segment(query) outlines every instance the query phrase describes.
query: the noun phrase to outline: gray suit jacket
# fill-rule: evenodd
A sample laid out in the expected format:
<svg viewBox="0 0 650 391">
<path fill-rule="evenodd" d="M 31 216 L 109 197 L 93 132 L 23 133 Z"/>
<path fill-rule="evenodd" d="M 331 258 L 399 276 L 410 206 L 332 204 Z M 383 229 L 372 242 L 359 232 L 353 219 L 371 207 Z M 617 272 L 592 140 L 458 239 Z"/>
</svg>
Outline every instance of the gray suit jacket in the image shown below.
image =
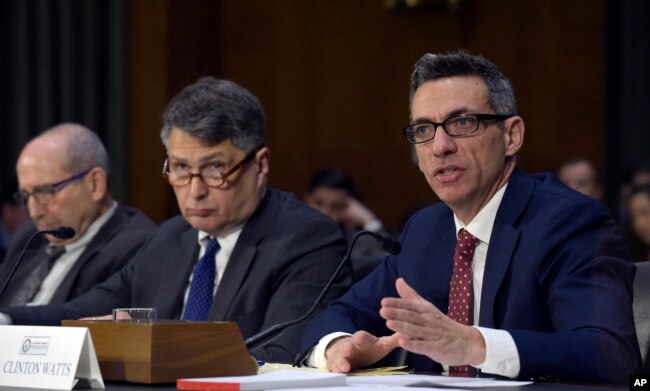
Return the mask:
<svg viewBox="0 0 650 391">
<path fill-rule="evenodd" d="M 153 222 L 139 210 L 124 206 L 118 205 L 113 214 L 88 244 L 86 248 L 77 260 L 56 291 L 49 303 L 63 303 L 81 295 L 96 285 L 104 281 L 123 267 L 129 259 L 135 255 L 144 241 L 155 226 Z M 19 289 L 35 267 L 46 257 L 45 248 L 48 242 L 43 236 L 34 238 L 27 249 L 25 255 L 5 293 L 0 298 L 0 306 L 6 306 Z M 0 281 L 4 281 L 29 237 L 37 231 L 33 223 L 29 222 L 21 227 L 15 235 L 0 270 Z"/>
<path fill-rule="evenodd" d="M 269 188 L 259 207 L 246 223 L 236 244 L 217 291 L 209 316 L 209 320 L 237 322 L 244 339 L 275 324 L 298 318 L 309 309 L 344 255 L 345 239 L 336 224 L 299 201 L 292 195 Z M 129 262 L 122 271 L 83 296 L 62 306 L 53 306 L 0 309 L 11 317 L 14 324 L 57 324 L 60 320 L 108 314 L 116 307 L 157 307 L 158 319 L 178 319 L 181 315 L 184 294 L 199 253 L 198 234 L 180 215 L 160 225 L 151 235 L 136 258 Z M 281 336 L 251 353 L 259 359 L 277 362 L 290 362 L 298 352 L 302 324 L 286 330 Z M 345 292 L 351 283 L 351 269 L 346 267 L 336 281 L 323 304 Z"/>
</svg>

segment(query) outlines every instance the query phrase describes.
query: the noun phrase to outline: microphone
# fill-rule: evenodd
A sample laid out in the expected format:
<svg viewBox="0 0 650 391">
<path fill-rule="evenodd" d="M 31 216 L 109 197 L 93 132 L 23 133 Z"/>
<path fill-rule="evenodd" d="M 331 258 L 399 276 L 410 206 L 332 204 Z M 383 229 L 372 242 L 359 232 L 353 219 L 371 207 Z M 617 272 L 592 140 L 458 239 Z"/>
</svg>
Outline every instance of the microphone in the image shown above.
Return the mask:
<svg viewBox="0 0 650 391">
<path fill-rule="evenodd" d="M 366 233 L 373 237 L 377 242 L 380 247 L 385 251 L 392 255 L 400 254 L 401 250 L 401 246 L 399 242 L 393 238 L 389 236 L 385 236 L 369 231 L 362 231 L 359 233 Z"/>
<path fill-rule="evenodd" d="M 45 234 L 49 234 L 60 239 L 68 239 L 73 237 L 76 233 L 74 229 L 70 227 L 66 226 L 60 226 L 53 229 L 48 230 L 38 231 L 34 233 L 29 237 L 24 246 L 17 260 L 13 265 L 7 276 L 7 277 L 0 289 L 0 298 L 7 288 L 10 282 L 18 267 L 25 255 L 27 249 L 32 240 L 37 236 Z"/>
<path fill-rule="evenodd" d="M 60 239 L 68 239 L 73 237 L 76 233 L 74 229 L 70 227 L 66 226 L 60 226 L 50 230 L 40 231 L 35 234 L 49 234 L 56 237 Z"/>
<path fill-rule="evenodd" d="M 311 308 L 300 318 L 275 325 L 248 338 L 244 341 L 247 349 L 252 351 L 262 346 L 291 326 L 301 323 L 308 319 L 317 309 L 336 278 L 342 269 L 350 260 L 350 254 L 355 245 L 358 238 L 364 235 L 369 235 L 376 239 L 381 248 L 393 255 L 398 254 L 401 250 L 401 246 L 395 239 L 377 234 L 370 231 L 360 231 L 354 237 L 344 257 L 315 301 Z"/>
</svg>

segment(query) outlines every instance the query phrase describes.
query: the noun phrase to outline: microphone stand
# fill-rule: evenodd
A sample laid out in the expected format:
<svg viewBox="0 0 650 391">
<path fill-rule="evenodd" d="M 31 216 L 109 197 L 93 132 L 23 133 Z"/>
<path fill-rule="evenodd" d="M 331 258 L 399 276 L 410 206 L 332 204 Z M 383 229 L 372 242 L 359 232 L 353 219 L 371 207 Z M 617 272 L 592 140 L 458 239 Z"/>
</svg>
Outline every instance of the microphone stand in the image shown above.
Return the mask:
<svg viewBox="0 0 650 391">
<path fill-rule="evenodd" d="M 22 261 L 25 255 L 27 249 L 30 244 L 35 237 L 44 234 L 50 234 L 58 238 L 63 239 L 68 239 L 73 237 L 75 233 L 74 229 L 65 226 L 61 226 L 50 230 L 39 231 L 35 232 L 29 237 L 21 251 L 19 257 L 10 270 L 6 279 L 0 289 L 0 297 L 4 294 L 17 269 L 19 265 Z"/>
<path fill-rule="evenodd" d="M 46 233 L 46 231 L 36 231 L 29 237 L 21 251 L 20 255 L 16 262 L 13 265 L 8 274 L 8 276 L 0 289 L 0 298 L 7 288 L 11 280 L 23 258 L 29 245 L 34 238 L 39 235 Z"/>
<path fill-rule="evenodd" d="M 379 242 L 379 238 L 384 239 L 383 237 L 369 231 L 359 231 L 354 237 L 344 257 L 312 306 L 304 315 L 297 319 L 282 323 L 277 324 L 265 330 L 246 339 L 245 344 L 249 351 L 257 349 L 274 337 L 276 337 L 286 329 L 290 327 L 303 322 L 312 316 L 321 303 L 326 294 L 346 263 L 350 262 L 350 255 L 358 238 L 364 235 L 372 235 L 383 247 L 383 243 Z M 399 243 L 390 238 L 391 244 L 396 243 L 399 248 Z"/>
</svg>

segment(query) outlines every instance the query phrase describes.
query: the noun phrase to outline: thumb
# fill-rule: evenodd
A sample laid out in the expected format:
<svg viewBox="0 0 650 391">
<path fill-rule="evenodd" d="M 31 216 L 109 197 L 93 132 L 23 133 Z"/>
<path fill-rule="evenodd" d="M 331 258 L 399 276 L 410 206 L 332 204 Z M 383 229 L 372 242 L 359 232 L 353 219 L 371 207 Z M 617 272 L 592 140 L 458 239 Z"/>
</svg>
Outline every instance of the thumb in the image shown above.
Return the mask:
<svg viewBox="0 0 650 391">
<path fill-rule="evenodd" d="M 422 303 L 426 302 L 414 289 L 409 286 L 403 278 L 398 278 L 396 281 L 396 288 L 399 295 L 402 299 L 415 302 Z"/>
<path fill-rule="evenodd" d="M 399 339 L 403 337 L 403 336 L 398 333 L 394 333 L 388 336 L 384 336 L 379 338 L 379 342 L 383 345 L 391 348 L 392 349 L 399 347 Z"/>
</svg>

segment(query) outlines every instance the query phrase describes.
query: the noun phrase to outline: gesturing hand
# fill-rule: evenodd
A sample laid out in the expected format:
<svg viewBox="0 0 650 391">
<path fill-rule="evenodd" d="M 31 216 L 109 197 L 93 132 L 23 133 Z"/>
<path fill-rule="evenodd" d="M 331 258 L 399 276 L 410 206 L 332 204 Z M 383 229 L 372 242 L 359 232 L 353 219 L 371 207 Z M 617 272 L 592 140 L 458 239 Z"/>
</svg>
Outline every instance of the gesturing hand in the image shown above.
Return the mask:
<svg viewBox="0 0 650 391">
<path fill-rule="evenodd" d="M 358 331 L 351 336 L 347 336 L 336 339 L 330 343 L 326 350 L 327 366 L 329 371 L 336 372 L 341 372 L 345 373 L 355 369 L 373 364 L 384 357 L 397 347 L 397 339 L 395 335 L 383 337 L 376 337 L 364 331 Z"/>
<path fill-rule="evenodd" d="M 387 327 L 396 333 L 392 337 L 397 337 L 399 346 L 410 352 L 425 355 L 441 364 L 452 365 L 478 365 L 484 361 L 486 353 L 485 342 L 481 334 L 476 328 L 458 323 L 445 315 L 432 304 L 424 299 L 401 278 L 396 280 L 396 287 L 400 298 L 384 298 L 381 302 L 380 314 L 386 321 Z"/>
</svg>

